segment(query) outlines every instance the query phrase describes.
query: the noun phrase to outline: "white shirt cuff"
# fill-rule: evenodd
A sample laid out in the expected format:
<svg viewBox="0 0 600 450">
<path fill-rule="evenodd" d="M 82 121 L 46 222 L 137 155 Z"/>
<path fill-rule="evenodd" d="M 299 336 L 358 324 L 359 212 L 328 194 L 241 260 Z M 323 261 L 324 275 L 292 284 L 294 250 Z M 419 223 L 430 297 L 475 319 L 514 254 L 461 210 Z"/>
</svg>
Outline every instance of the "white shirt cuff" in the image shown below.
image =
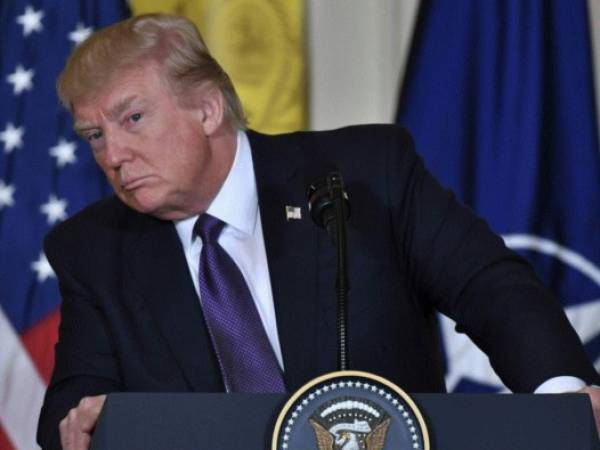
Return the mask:
<svg viewBox="0 0 600 450">
<path fill-rule="evenodd" d="M 577 391 L 585 387 L 586 383 L 582 380 L 576 377 L 570 376 L 557 376 L 549 379 L 536 388 L 534 392 L 536 394 L 553 394 L 571 392 Z"/>
</svg>

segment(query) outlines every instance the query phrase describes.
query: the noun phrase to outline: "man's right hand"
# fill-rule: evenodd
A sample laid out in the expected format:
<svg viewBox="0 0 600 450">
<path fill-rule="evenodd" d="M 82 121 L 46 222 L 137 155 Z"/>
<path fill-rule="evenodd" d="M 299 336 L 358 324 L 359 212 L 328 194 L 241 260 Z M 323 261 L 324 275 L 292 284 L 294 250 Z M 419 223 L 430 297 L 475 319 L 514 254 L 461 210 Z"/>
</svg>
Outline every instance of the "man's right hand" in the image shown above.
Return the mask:
<svg viewBox="0 0 600 450">
<path fill-rule="evenodd" d="M 100 413 L 106 399 L 106 395 L 98 395 L 100 396 L 86 397 L 82 398 L 78 406 L 70 410 L 66 417 L 59 424 L 61 443 L 63 450 L 89 450 L 91 439 L 91 434 L 94 429 Z"/>
</svg>

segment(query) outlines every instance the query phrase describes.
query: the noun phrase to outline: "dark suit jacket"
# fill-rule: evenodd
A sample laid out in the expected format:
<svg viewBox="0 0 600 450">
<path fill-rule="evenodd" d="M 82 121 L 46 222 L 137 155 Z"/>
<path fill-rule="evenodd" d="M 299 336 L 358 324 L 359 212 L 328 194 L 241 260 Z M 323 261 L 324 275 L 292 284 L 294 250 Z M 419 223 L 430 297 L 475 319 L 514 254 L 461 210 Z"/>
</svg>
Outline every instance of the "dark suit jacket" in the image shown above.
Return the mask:
<svg viewBox="0 0 600 450">
<path fill-rule="evenodd" d="M 304 193 L 308 184 L 334 167 L 343 174 L 353 210 L 348 225 L 350 292 L 350 368 L 369 371 L 388 378 L 410 392 L 445 391 L 435 310 L 448 314 L 490 356 L 492 364 L 505 383 L 515 391 L 530 391 L 550 377 L 569 374 L 594 382 L 595 373 L 557 303 L 538 282 L 528 264 L 503 246 L 501 239 L 433 179 L 415 153 L 409 134 L 393 126 L 365 126 L 325 132 L 267 136 L 249 131 L 259 197 L 259 203 L 288 389 L 293 391 L 312 378 L 336 369 L 335 251 L 327 235 L 309 220 Z M 39 437 L 43 445 L 57 439 L 57 423 L 82 396 L 117 391 L 221 391 L 223 386 L 185 258 L 173 224 L 137 213 L 113 197 L 93 205 L 56 227 L 45 240 L 45 251 L 58 276 L 63 297 L 60 337 L 56 350 L 56 366 L 41 415 Z M 302 206 L 302 220 L 286 220 L 285 205 Z"/>
</svg>

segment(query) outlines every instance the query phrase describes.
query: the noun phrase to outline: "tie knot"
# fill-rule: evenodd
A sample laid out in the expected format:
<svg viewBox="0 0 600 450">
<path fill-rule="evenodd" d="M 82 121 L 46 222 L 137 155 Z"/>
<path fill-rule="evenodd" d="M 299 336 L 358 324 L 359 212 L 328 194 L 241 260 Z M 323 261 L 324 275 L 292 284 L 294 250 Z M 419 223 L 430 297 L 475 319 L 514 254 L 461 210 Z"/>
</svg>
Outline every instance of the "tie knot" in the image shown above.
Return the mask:
<svg viewBox="0 0 600 450">
<path fill-rule="evenodd" d="M 202 239 L 203 243 L 208 242 L 217 242 L 219 236 L 226 223 L 217 218 L 205 213 L 200 216 L 197 221 L 194 227 L 194 233 L 198 235 Z"/>
</svg>

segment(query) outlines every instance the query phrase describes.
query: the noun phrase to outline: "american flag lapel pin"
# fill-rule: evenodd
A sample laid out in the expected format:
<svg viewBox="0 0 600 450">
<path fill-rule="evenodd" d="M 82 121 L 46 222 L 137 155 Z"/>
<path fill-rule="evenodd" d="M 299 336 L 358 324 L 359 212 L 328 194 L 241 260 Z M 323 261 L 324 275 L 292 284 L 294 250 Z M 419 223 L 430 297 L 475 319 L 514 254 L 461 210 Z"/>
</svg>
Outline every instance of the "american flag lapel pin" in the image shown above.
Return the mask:
<svg viewBox="0 0 600 450">
<path fill-rule="evenodd" d="M 302 214 L 301 207 L 295 206 L 286 205 L 285 207 L 286 215 L 286 219 L 287 221 L 292 220 L 297 220 L 302 218 Z"/>
</svg>

